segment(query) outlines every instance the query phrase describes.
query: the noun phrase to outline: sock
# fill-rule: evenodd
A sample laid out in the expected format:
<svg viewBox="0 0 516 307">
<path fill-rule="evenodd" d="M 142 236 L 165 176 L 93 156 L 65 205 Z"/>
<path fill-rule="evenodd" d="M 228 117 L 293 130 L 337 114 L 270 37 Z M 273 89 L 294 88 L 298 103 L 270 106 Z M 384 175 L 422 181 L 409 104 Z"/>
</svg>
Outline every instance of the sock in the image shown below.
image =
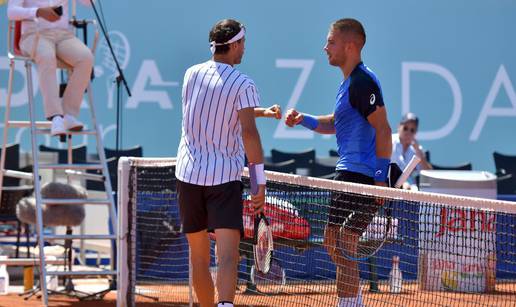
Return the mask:
<svg viewBox="0 0 516 307">
<path fill-rule="evenodd" d="M 362 289 L 358 288 L 357 304 L 357 306 L 361 307 L 364 306 L 364 302 L 362 300 Z"/>
<path fill-rule="evenodd" d="M 63 118 L 63 116 L 61 115 L 54 115 L 48 118 L 49 122 L 50 121 L 55 117 L 59 117 Z"/>
<path fill-rule="evenodd" d="M 364 306 L 362 298 L 362 293 L 361 289 L 359 289 L 357 299 L 357 306 L 360 307 Z"/>
<path fill-rule="evenodd" d="M 234 306 L 232 302 L 226 301 L 220 301 L 217 306 L 218 307 L 232 307 Z"/>
<path fill-rule="evenodd" d="M 361 302 L 361 297 L 359 296 L 355 297 L 339 297 L 338 302 L 338 307 L 359 307 L 364 305 Z"/>
</svg>

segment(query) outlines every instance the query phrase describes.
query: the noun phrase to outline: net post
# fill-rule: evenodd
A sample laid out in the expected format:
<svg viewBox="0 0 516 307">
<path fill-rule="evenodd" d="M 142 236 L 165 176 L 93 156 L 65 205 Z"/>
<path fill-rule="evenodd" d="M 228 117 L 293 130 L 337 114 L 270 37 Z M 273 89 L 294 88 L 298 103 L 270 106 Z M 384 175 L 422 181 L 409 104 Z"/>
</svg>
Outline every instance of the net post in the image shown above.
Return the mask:
<svg viewBox="0 0 516 307">
<path fill-rule="evenodd" d="M 128 225 L 128 218 L 131 218 L 126 214 L 128 213 L 129 193 L 128 194 L 129 175 L 130 167 L 129 158 L 125 157 L 121 157 L 118 164 L 118 176 L 119 180 L 118 195 L 119 212 L 118 217 L 118 229 L 117 244 L 118 248 L 117 255 L 117 266 L 119 269 L 117 279 L 118 280 L 117 287 L 117 307 L 124 307 L 129 306 L 127 300 L 129 277 L 128 271 L 130 268 L 126 265 L 128 262 L 127 248 L 128 250 L 127 233 L 129 232 Z"/>
</svg>

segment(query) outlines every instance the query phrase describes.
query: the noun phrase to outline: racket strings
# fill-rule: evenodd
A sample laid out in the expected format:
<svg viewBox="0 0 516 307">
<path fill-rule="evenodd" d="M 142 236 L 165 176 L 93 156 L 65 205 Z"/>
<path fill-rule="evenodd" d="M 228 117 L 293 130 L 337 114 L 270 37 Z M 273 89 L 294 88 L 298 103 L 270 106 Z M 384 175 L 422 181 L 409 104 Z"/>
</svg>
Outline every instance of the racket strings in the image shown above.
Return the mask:
<svg viewBox="0 0 516 307">
<path fill-rule="evenodd" d="M 345 257 L 351 260 L 365 260 L 375 255 L 380 250 L 383 245 L 392 234 L 392 209 L 388 203 L 384 203 L 382 206 L 378 206 L 378 208 L 367 228 L 361 235 L 356 246 L 356 249 L 351 249 L 342 241 L 347 239 L 344 234 L 344 229 L 345 221 L 339 232 L 339 237 L 337 242 L 337 246 L 344 257 Z M 353 214 L 351 214 L 348 219 L 352 218 Z"/>
<path fill-rule="evenodd" d="M 257 243 L 255 251 L 256 262 L 258 270 L 265 273 L 269 271 L 272 258 L 273 246 L 272 236 L 272 232 L 270 228 L 264 220 L 261 220 L 258 226 L 257 235 Z"/>
</svg>

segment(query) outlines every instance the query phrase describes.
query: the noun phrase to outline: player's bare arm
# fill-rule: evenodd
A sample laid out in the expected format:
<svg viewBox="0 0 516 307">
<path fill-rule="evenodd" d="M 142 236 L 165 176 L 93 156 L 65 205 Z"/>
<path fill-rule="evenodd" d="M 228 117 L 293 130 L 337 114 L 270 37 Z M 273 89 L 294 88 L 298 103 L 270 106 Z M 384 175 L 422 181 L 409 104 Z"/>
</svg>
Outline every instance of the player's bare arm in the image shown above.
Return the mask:
<svg viewBox="0 0 516 307">
<path fill-rule="evenodd" d="M 376 110 L 367 117 L 368 122 L 372 125 L 376 132 L 376 154 L 377 158 L 390 159 L 392 151 L 392 132 L 389 124 L 387 119 L 387 115 L 385 107 L 381 106 L 376 108 Z M 386 182 L 378 182 L 375 184 L 379 185 L 386 186 Z"/>
<path fill-rule="evenodd" d="M 263 153 L 260 136 L 256 127 L 254 108 L 245 108 L 238 111 L 238 114 L 242 130 L 242 138 L 244 147 L 249 163 L 258 164 L 263 164 Z M 255 212 L 258 213 L 262 211 L 265 199 L 265 185 L 259 185 L 259 191 L 257 195 L 253 195 L 251 196 Z"/>
<path fill-rule="evenodd" d="M 323 134 L 335 134 L 334 118 L 334 114 L 316 116 L 304 113 L 301 113 L 294 109 L 291 109 L 287 111 L 285 118 L 285 124 L 290 127 L 293 127 L 300 124 L 301 125 L 316 132 Z"/>
<path fill-rule="evenodd" d="M 268 117 L 277 119 L 281 119 L 282 115 L 281 111 L 281 107 L 277 104 L 275 104 L 267 108 L 263 108 L 259 107 L 254 109 L 255 118 L 256 117 Z"/>
<path fill-rule="evenodd" d="M 319 116 L 317 117 L 318 121 L 318 127 L 313 131 L 315 131 L 321 134 L 335 134 L 336 132 L 335 128 L 335 124 L 334 113 L 326 115 Z"/>
</svg>

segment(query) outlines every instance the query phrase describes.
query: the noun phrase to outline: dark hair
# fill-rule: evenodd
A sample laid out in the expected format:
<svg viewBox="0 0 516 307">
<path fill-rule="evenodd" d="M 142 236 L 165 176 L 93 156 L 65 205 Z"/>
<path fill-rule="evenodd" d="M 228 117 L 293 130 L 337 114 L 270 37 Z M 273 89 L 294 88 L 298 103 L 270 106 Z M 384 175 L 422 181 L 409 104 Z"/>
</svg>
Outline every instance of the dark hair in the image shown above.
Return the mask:
<svg viewBox="0 0 516 307">
<path fill-rule="evenodd" d="M 331 24 L 331 28 L 335 30 L 339 30 L 342 34 L 346 35 L 350 34 L 356 39 L 357 45 L 361 48 L 365 45 L 366 39 L 366 34 L 363 26 L 358 20 L 350 18 L 343 18 L 345 19 L 340 19 Z"/>
<path fill-rule="evenodd" d="M 240 32 L 242 28 L 244 28 L 243 24 L 235 20 L 231 19 L 225 19 L 218 22 L 214 25 L 210 31 L 209 36 L 209 42 L 224 43 L 228 41 Z M 229 45 L 221 45 L 216 47 L 215 54 L 226 54 L 229 50 Z"/>
</svg>

